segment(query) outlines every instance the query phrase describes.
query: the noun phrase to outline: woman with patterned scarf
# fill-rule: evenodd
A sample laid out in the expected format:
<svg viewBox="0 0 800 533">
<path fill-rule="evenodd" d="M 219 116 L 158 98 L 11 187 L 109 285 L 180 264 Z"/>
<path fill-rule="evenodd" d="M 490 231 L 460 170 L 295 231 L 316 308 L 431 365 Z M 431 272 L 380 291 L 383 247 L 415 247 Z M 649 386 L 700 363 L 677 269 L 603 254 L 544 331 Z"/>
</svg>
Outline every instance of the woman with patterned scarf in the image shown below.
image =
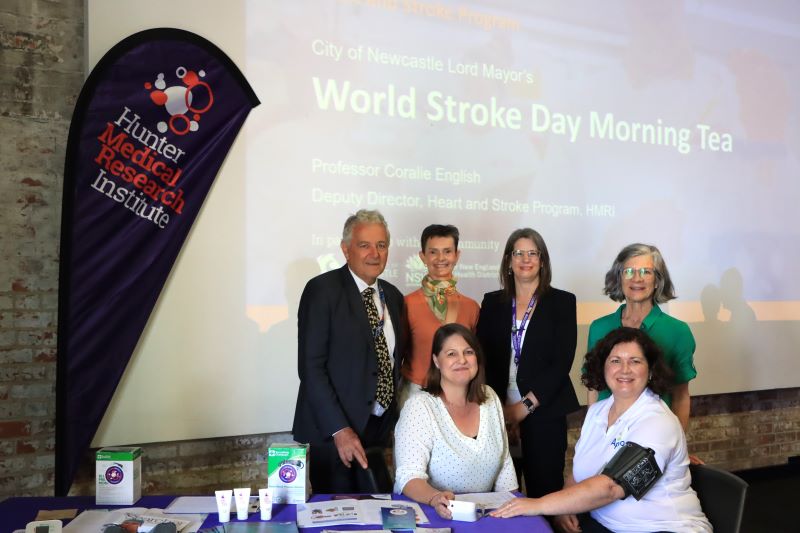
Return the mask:
<svg viewBox="0 0 800 533">
<path fill-rule="evenodd" d="M 405 344 L 411 349 L 404 359 L 402 370 L 404 381 L 398 399 L 401 407 L 410 394 L 418 391 L 425 386 L 426 375 L 431 364 L 431 348 L 434 334 L 440 326 L 450 323 L 459 323 L 474 332 L 479 314 L 479 307 L 476 301 L 461 294 L 456 290 L 457 279 L 452 274 L 460 256 L 458 249 L 459 231 L 455 226 L 434 224 L 427 227 L 422 231 L 420 258 L 427 268 L 428 272 L 421 281 L 422 287 L 405 297 L 405 307 L 408 333 L 411 341 Z"/>
</svg>

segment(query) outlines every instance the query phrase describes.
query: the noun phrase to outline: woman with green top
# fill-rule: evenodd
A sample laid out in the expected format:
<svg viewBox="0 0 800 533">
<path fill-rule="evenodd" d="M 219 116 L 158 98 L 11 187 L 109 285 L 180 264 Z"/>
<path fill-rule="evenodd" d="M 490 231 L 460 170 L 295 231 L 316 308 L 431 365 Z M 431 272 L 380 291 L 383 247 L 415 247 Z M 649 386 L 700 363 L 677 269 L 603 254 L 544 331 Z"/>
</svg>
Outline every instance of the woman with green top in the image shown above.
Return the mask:
<svg viewBox="0 0 800 533">
<path fill-rule="evenodd" d="M 595 320 L 590 324 L 588 346 L 589 350 L 612 330 L 625 326 L 641 329 L 652 338 L 664 354 L 665 361 L 674 374 L 674 386 L 661 397 L 677 417 L 685 432 L 690 414 L 689 382 L 697 376 L 693 361 L 696 344 L 688 324 L 663 312 L 658 304 L 677 298 L 664 259 L 656 246 L 637 243 L 624 247 L 617 256 L 610 270 L 606 274 L 604 291 L 613 301 L 624 302 L 615 312 Z M 609 396 L 609 390 L 596 391 L 589 390 L 588 401 L 590 405 Z"/>
</svg>

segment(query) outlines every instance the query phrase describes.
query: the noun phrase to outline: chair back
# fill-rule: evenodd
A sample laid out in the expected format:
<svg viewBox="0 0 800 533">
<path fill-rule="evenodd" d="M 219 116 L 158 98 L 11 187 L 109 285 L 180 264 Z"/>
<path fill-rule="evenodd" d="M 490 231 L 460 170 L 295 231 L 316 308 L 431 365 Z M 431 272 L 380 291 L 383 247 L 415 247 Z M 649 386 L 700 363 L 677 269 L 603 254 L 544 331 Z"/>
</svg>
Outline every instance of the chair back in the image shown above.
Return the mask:
<svg viewBox="0 0 800 533">
<path fill-rule="evenodd" d="M 715 533 L 738 533 L 740 528 L 748 484 L 735 474 L 707 465 L 690 465 L 690 469 L 692 481 L 691 486 L 697 492 L 703 511 L 713 527 Z"/>
<path fill-rule="evenodd" d="M 356 477 L 359 493 L 381 494 L 386 493 L 391 494 L 393 489 L 393 482 L 387 465 L 385 460 L 384 449 L 380 447 L 370 447 L 365 450 L 369 466 L 366 470 L 362 470 L 356 463 L 353 468 L 358 468 Z"/>
</svg>

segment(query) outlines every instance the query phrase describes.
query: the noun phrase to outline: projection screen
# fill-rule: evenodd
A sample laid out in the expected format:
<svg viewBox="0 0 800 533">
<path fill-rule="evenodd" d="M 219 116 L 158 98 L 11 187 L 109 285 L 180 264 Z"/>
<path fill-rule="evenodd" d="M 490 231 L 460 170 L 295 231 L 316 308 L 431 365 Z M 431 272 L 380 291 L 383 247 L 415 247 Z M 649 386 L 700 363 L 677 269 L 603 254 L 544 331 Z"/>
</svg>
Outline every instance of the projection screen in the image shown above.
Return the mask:
<svg viewBox="0 0 800 533">
<path fill-rule="evenodd" d="M 774 1 L 558 2 L 494 1 L 475 2 L 367 0 L 188 2 L 89 1 L 87 29 L 90 67 L 117 41 L 140 29 L 168 26 L 194 31 L 223 48 L 243 70 L 263 104 L 252 112 L 208 199 L 93 444 L 104 445 L 290 431 L 296 395 L 296 305 L 307 279 L 344 263 L 339 244 L 344 218 L 359 208 L 380 208 L 391 226 L 391 249 L 385 277 L 406 293 L 416 289 L 425 270 L 417 256 L 420 231 L 430 223 L 453 223 L 461 229 L 459 290 L 480 302 L 483 293 L 498 288 L 498 269 L 505 240 L 513 229 L 529 225 L 545 236 L 552 260 L 554 285 L 578 295 L 579 339 L 573 375 L 580 398 L 586 395 L 577 378 L 590 321 L 617 308 L 602 292 L 604 276 L 617 252 L 631 241 L 656 244 L 664 255 L 679 296 L 664 309 L 689 323 L 698 343 L 693 395 L 800 386 L 796 347 L 800 340 L 799 211 L 798 124 L 800 9 L 792 3 Z"/>
</svg>

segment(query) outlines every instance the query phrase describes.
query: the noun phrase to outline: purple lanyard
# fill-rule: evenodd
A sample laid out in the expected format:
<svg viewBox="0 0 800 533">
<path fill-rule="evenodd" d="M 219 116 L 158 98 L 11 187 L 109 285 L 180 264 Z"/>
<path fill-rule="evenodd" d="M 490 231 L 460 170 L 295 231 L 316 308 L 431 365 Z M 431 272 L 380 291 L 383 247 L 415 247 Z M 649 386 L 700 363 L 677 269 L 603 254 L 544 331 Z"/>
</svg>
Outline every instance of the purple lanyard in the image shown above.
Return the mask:
<svg viewBox="0 0 800 533">
<path fill-rule="evenodd" d="M 517 330 L 516 323 L 516 298 L 512 296 L 512 332 L 511 336 L 514 355 L 514 362 L 517 367 L 520 361 L 523 335 L 524 335 L 525 329 L 537 300 L 537 296 L 534 294 L 530 300 L 527 308 L 522 318 L 520 328 Z"/>
</svg>

